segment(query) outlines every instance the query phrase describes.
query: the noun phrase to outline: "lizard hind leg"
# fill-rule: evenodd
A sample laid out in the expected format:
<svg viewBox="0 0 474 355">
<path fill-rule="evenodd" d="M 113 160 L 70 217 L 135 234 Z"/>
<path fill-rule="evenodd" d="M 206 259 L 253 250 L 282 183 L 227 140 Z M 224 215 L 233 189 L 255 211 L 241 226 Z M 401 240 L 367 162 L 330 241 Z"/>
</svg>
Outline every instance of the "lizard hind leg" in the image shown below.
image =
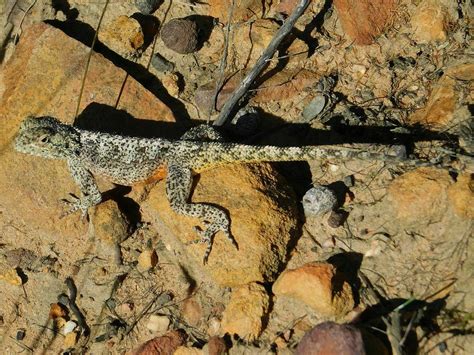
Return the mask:
<svg viewBox="0 0 474 355">
<path fill-rule="evenodd" d="M 203 203 L 188 203 L 191 192 L 192 182 L 192 173 L 190 169 L 179 165 L 171 163 L 168 167 L 168 172 L 166 186 L 167 195 L 172 209 L 176 212 L 187 216 L 196 217 L 203 221 L 206 226 L 204 230 L 197 231 L 200 237 L 199 242 L 206 243 L 207 247 L 205 253 L 203 262 L 206 263 L 212 248 L 213 236 L 221 230 L 237 249 L 237 244 L 230 232 L 230 219 L 225 212 L 217 207 Z"/>
</svg>

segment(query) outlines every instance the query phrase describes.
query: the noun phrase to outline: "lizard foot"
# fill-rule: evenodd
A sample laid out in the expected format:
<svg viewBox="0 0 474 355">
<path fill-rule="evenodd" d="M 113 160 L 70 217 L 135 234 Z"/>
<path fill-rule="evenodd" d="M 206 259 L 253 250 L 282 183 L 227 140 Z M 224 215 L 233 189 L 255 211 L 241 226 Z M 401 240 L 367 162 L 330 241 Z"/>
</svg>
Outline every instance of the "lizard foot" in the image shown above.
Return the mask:
<svg viewBox="0 0 474 355">
<path fill-rule="evenodd" d="M 222 228 L 219 224 L 215 223 L 211 223 L 206 221 L 204 224 L 207 228 L 204 230 L 199 227 L 194 227 L 195 232 L 198 234 L 199 238 L 186 244 L 196 244 L 200 243 L 207 244 L 207 247 L 203 259 L 203 264 L 207 263 L 210 253 L 212 249 L 213 240 L 216 233 L 220 231 L 224 232 L 225 235 L 230 242 L 234 245 L 237 250 L 239 249 L 238 245 L 236 241 L 233 237 L 230 232 L 227 228 Z"/>
<path fill-rule="evenodd" d="M 65 206 L 65 210 L 60 216 L 60 218 L 63 218 L 74 213 L 79 210 L 81 211 L 81 215 L 84 220 L 88 215 L 88 207 L 85 202 L 78 197 L 71 193 L 68 195 L 70 195 L 69 199 L 63 199 L 61 200 Z"/>
</svg>

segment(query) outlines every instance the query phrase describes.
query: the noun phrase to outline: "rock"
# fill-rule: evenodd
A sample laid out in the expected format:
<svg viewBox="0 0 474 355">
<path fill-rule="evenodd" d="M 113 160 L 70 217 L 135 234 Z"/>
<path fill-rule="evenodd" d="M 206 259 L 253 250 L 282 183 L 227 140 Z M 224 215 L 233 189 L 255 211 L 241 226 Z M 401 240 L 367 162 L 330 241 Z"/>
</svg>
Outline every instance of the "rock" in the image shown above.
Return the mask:
<svg viewBox="0 0 474 355">
<path fill-rule="evenodd" d="M 32 240 L 45 244 L 54 243 L 56 251 L 61 255 L 74 249 L 73 257 L 81 258 L 90 246 L 86 241 L 88 224 L 83 222 L 77 214 L 60 219 L 63 210 L 60 200 L 67 197 L 69 192 L 78 193 L 78 189 L 71 177 L 65 162 L 38 158 L 13 152 L 11 142 L 21 121 L 29 115 L 39 116 L 48 114 L 60 118 L 66 122 L 72 123 L 84 71 L 84 67 L 89 48 L 55 28 L 41 23 L 23 32 L 21 39 L 12 58 L 2 69 L 2 84 L 5 89 L 0 100 L 0 117 L 9 117 L 2 121 L 0 140 L 0 204 L 3 209 L 3 218 L 28 226 L 23 237 L 17 240 L 17 246 L 26 248 L 31 245 Z M 93 52 L 88 74 L 93 80 L 86 80 L 80 109 L 102 107 L 106 105 L 113 107 L 121 89 L 126 72 L 98 53 Z M 128 79 L 121 97 L 120 105 L 127 108 L 129 115 L 154 120 L 158 117 L 166 121 L 175 121 L 171 110 L 151 92 L 143 87 L 132 75 Z M 101 192 L 111 186 L 99 180 Z M 72 259 L 67 262 L 74 264 L 76 260 Z M 68 266 L 64 263 L 63 268 Z"/>
<path fill-rule="evenodd" d="M 474 80 L 474 64 L 472 63 L 462 63 L 464 64 L 460 64 L 453 66 L 450 67 L 445 70 L 445 75 L 454 78 L 458 80 Z"/>
<path fill-rule="evenodd" d="M 58 303 L 53 303 L 50 305 L 49 318 L 51 319 L 55 319 L 59 317 L 60 317 L 64 318 L 67 314 L 65 307 Z"/>
<path fill-rule="evenodd" d="M 109 24 L 100 29 L 98 37 L 101 42 L 114 51 L 127 58 L 138 56 L 144 44 L 144 35 L 139 22 L 133 18 L 123 15 L 117 17 Z"/>
<path fill-rule="evenodd" d="M 441 129 L 452 124 L 455 109 L 458 96 L 455 88 L 456 80 L 447 75 L 443 75 L 434 86 L 425 107 L 414 112 L 409 118 L 409 123 L 413 125 L 420 124 L 428 128 Z"/>
<path fill-rule="evenodd" d="M 342 316 L 349 312 L 354 306 L 354 301 L 351 288 L 344 275 L 336 269 L 333 265 L 326 263 L 308 263 L 296 269 L 285 270 L 277 279 L 272 288 L 274 294 L 278 296 L 286 296 L 291 297 L 303 302 L 311 307 L 318 313 L 323 316 Z"/>
<path fill-rule="evenodd" d="M 208 322 L 208 331 L 207 329 L 208 334 L 212 337 L 217 336 L 220 334 L 221 334 L 221 322 L 218 318 L 214 317 L 211 317 Z"/>
<path fill-rule="evenodd" d="M 171 62 L 158 53 L 155 53 L 152 58 L 151 64 L 157 71 L 162 72 L 171 72 L 173 71 L 175 67 L 174 63 Z"/>
<path fill-rule="evenodd" d="M 304 336 L 296 348 L 295 355 L 334 355 L 338 354 L 363 355 L 388 355 L 389 352 L 383 343 L 377 338 L 368 332 L 364 332 L 352 325 L 348 324 L 339 324 L 332 322 L 324 322 L 315 327 Z"/>
<path fill-rule="evenodd" d="M 193 347 L 180 346 L 171 354 L 176 355 L 205 355 L 204 351 L 200 349 Z"/>
<path fill-rule="evenodd" d="M 257 110 L 253 107 L 245 107 L 238 111 L 234 117 L 231 121 L 229 127 L 233 133 L 240 137 L 248 137 L 256 133 L 259 125 L 260 120 L 260 116 Z"/>
<path fill-rule="evenodd" d="M 302 117 L 303 115 L 304 122 L 310 122 L 318 116 L 324 109 L 326 105 L 326 101 L 327 101 L 324 95 L 318 94 L 305 106 L 302 112 Z"/>
<path fill-rule="evenodd" d="M 94 225 L 95 237 L 109 245 L 114 245 L 123 241 L 129 236 L 131 228 L 128 219 L 120 210 L 116 202 L 112 200 L 108 200 L 96 206 L 95 210 L 92 216 L 92 221 Z"/>
<path fill-rule="evenodd" d="M 428 224 L 441 220 L 445 214 L 446 208 L 447 189 L 452 183 L 452 179 L 447 171 L 433 168 L 420 168 L 399 176 L 389 187 L 387 192 L 387 200 L 394 210 L 394 217 L 402 220 L 404 224 Z"/>
<path fill-rule="evenodd" d="M 372 44 L 376 38 L 385 30 L 397 8 L 397 1 L 393 0 L 361 0 L 357 1 L 345 0 L 334 0 L 335 7 L 345 33 L 353 40 L 355 44 L 362 45 Z"/>
<path fill-rule="evenodd" d="M 75 346 L 77 342 L 78 338 L 78 333 L 74 331 L 67 333 L 64 338 L 63 345 L 65 349 L 71 348 Z"/>
<path fill-rule="evenodd" d="M 23 327 L 22 329 L 19 329 L 16 334 L 15 339 L 19 341 L 25 340 L 24 339 L 26 335 L 26 331 Z"/>
<path fill-rule="evenodd" d="M 135 6 L 138 8 L 140 12 L 144 14 L 149 15 L 156 11 L 163 2 L 163 0 L 135 0 Z"/>
<path fill-rule="evenodd" d="M 180 91 L 179 82 L 179 78 L 177 74 L 175 73 L 166 73 L 162 78 L 161 80 L 164 87 L 168 92 L 170 95 L 174 97 L 178 97 Z"/>
<path fill-rule="evenodd" d="M 232 18 L 232 23 L 242 22 L 247 20 L 251 17 L 261 18 L 264 13 L 264 10 L 269 8 L 268 4 L 272 2 L 268 0 L 263 1 L 255 0 L 235 0 L 235 4 L 233 13 Z M 231 4 L 231 0 L 208 0 L 209 8 L 209 15 L 215 18 L 218 18 L 220 22 L 226 24 L 229 18 L 229 11 Z"/>
<path fill-rule="evenodd" d="M 294 97 L 298 95 L 304 90 L 312 87 L 319 81 L 320 77 L 316 74 L 308 70 L 298 68 L 296 72 L 292 70 L 281 71 L 273 75 L 260 86 L 252 100 L 257 103 L 266 103 L 274 101 L 279 101 L 279 102 L 293 99 Z"/>
<path fill-rule="evenodd" d="M 312 216 L 323 215 L 331 211 L 337 207 L 337 197 L 334 191 L 327 187 L 321 185 L 317 185 L 308 190 L 303 197 L 302 203 L 304 210 L 306 216 Z"/>
<path fill-rule="evenodd" d="M 75 321 L 69 320 L 64 325 L 62 329 L 62 333 L 65 335 L 66 335 L 72 332 L 76 329 L 77 325 L 77 324 Z"/>
<path fill-rule="evenodd" d="M 4 280 L 6 282 L 14 286 L 19 286 L 23 284 L 23 281 L 21 277 L 15 268 L 14 268 L 9 269 L 0 271 L 0 280 Z"/>
<path fill-rule="evenodd" d="M 197 327 L 203 318 L 203 313 L 202 308 L 199 302 L 193 297 L 192 298 L 188 298 L 183 301 L 182 306 L 182 314 L 183 318 L 187 321 L 187 323 L 193 326 Z"/>
<path fill-rule="evenodd" d="M 217 336 L 213 336 L 209 338 L 208 342 L 205 346 L 203 350 L 207 351 L 208 355 L 222 355 L 226 354 L 227 350 L 227 345 L 224 339 L 221 338 Z"/>
<path fill-rule="evenodd" d="M 222 324 L 223 331 L 230 334 L 236 334 L 240 337 L 248 341 L 253 341 L 259 336 L 263 329 L 263 318 L 267 315 L 269 304 L 269 297 L 264 287 L 256 283 L 252 283 L 233 290 L 229 303 L 223 313 Z"/>
<path fill-rule="evenodd" d="M 327 221 L 328 225 L 332 228 L 337 228 L 343 225 L 347 218 L 347 212 L 343 211 L 331 211 L 331 212 Z"/>
<path fill-rule="evenodd" d="M 461 217 L 468 219 L 474 219 L 474 179 L 472 175 L 466 173 L 458 176 L 456 183 L 449 186 L 448 191 L 448 198 L 451 205 L 456 214 Z"/>
<path fill-rule="evenodd" d="M 411 18 L 411 25 L 413 32 L 413 38 L 419 43 L 427 43 L 433 41 L 442 41 L 446 40 L 446 34 L 445 30 L 447 23 L 447 15 L 446 10 L 440 0 L 423 0 L 417 7 Z"/>
<path fill-rule="evenodd" d="M 161 316 L 153 314 L 151 316 L 150 314 L 148 321 L 146 325 L 146 328 L 151 331 L 151 332 L 160 334 L 166 332 L 168 329 L 170 323 L 170 319 L 166 316 Z"/>
<path fill-rule="evenodd" d="M 279 175 L 269 164 L 234 164 L 202 172 L 194 189 L 191 201 L 211 203 L 226 209 L 231 219 L 231 232 L 239 245 L 239 251 L 219 232 L 215 237 L 207 265 L 202 265 L 202 260 L 206 246 L 201 244 L 193 244 L 186 246 L 185 252 L 191 257 L 188 262 L 192 262 L 192 268 L 198 268 L 197 273 L 207 272 L 219 285 L 232 287 L 256 281 L 272 281 L 287 256 L 287 244 L 296 231 L 297 219 L 297 211 L 293 194 Z M 193 227 L 199 224 L 199 220 L 175 213 L 170 207 L 163 182 L 159 182 L 141 205 L 144 216 L 153 221 L 173 250 L 183 250 L 183 245 L 176 242 L 188 243 L 198 238 Z M 167 237 L 163 232 L 165 227 L 172 233 Z"/>
<path fill-rule="evenodd" d="M 176 52 L 182 54 L 187 54 L 196 51 L 198 47 L 198 31 L 196 22 L 192 20 L 184 18 L 178 18 L 168 21 L 162 28 L 160 34 L 161 38 L 166 46 Z"/>
<path fill-rule="evenodd" d="M 202 113 L 206 113 L 210 111 L 214 104 L 214 98 L 216 91 L 216 82 L 210 82 L 199 87 L 196 91 L 194 100 L 196 104 Z M 224 85 L 221 89 L 218 94 L 216 105 L 217 112 L 221 110 L 225 103 L 232 94 L 238 84 L 237 80 L 232 79 L 227 82 Z"/>
<path fill-rule="evenodd" d="M 138 268 L 142 271 L 147 271 L 153 268 L 157 265 L 158 261 L 158 257 L 155 250 L 153 249 L 147 248 L 141 253 L 140 254 L 138 258 Z"/>
<path fill-rule="evenodd" d="M 185 336 L 182 332 L 177 330 L 173 330 L 162 336 L 154 338 L 146 342 L 140 346 L 131 353 L 134 355 L 138 355 L 161 354 L 173 354 L 176 349 L 185 343 Z"/>
</svg>

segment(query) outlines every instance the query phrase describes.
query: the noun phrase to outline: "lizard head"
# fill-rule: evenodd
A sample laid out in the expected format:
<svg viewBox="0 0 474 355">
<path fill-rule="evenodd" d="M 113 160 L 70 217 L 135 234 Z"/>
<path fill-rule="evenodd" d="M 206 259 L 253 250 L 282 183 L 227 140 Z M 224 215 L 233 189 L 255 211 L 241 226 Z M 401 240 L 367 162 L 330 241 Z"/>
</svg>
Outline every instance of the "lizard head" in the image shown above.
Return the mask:
<svg viewBox="0 0 474 355">
<path fill-rule="evenodd" d="M 77 155 L 79 150 L 80 145 L 79 134 L 74 127 L 64 124 L 52 117 L 45 116 L 37 118 L 27 117 L 20 126 L 19 131 L 14 141 L 14 148 L 19 152 L 47 158 L 55 158 L 66 159 Z"/>
</svg>

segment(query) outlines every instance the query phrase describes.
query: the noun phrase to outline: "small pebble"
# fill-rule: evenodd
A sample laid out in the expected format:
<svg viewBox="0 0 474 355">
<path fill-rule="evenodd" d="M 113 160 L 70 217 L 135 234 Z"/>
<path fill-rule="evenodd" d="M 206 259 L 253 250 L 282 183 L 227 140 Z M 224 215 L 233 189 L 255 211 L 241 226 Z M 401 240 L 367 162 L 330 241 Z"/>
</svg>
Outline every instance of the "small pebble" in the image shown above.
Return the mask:
<svg viewBox="0 0 474 355">
<path fill-rule="evenodd" d="M 105 303 L 106 303 L 106 306 L 110 309 L 115 309 L 117 305 L 116 302 L 117 301 L 113 298 L 108 298 L 110 299 L 107 299 Z"/>
<path fill-rule="evenodd" d="M 175 73 L 166 73 L 162 78 L 162 83 L 164 87 L 172 97 L 178 97 L 180 91 L 179 82 L 179 78 L 177 74 Z"/>
<path fill-rule="evenodd" d="M 163 0 L 135 0 L 135 5 L 140 12 L 147 15 L 151 14 L 156 11 L 163 2 Z"/>
<path fill-rule="evenodd" d="M 170 319 L 168 317 L 164 316 L 155 315 L 151 314 L 149 318 L 147 325 L 146 324 L 147 329 L 154 333 L 163 333 L 167 331 L 170 323 Z"/>
<path fill-rule="evenodd" d="M 221 331 L 221 322 L 218 318 L 214 317 L 213 317 L 209 319 L 208 324 L 208 333 L 211 337 L 219 335 Z"/>
<path fill-rule="evenodd" d="M 57 303 L 54 303 L 50 305 L 49 317 L 52 319 L 55 319 L 59 317 L 65 317 L 67 313 L 66 310 L 61 304 Z"/>
<path fill-rule="evenodd" d="M 354 175 L 349 175 L 343 178 L 343 183 L 348 187 L 353 187 L 355 184 L 355 179 Z"/>
<path fill-rule="evenodd" d="M 252 135 L 256 133 L 259 125 L 260 117 L 257 110 L 253 107 L 247 107 L 238 111 L 234 118 L 233 118 L 231 122 L 232 132 L 241 137 L 247 137 Z"/>
<path fill-rule="evenodd" d="M 140 270 L 146 271 L 151 269 L 157 265 L 158 261 L 158 257 L 154 249 L 147 249 L 142 252 L 138 258 L 138 266 Z"/>
<path fill-rule="evenodd" d="M 303 197 L 302 203 L 304 210 L 306 216 L 311 216 L 322 215 L 332 210 L 337 207 L 337 198 L 334 192 L 330 189 L 328 187 L 319 185 L 320 186 L 315 186 L 308 190 Z"/>
<path fill-rule="evenodd" d="M 331 214 L 330 214 L 327 222 L 329 226 L 333 228 L 337 228 L 343 225 L 347 217 L 347 213 L 343 212 L 341 212 L 331 211 Z"/>
<path fill-rule="evenodd" d="M 391 147 L 390 146 L 389 154 L 390 156 L 394 156 L 401 159 L 406 159 L 407 157 L 407 150 L 405 146 L 403 145 L 395 145 Z"/>
<path fill-rule="evenodd" d="M 119 314 L 123 314 L 127 315 L 131 314 L 135 307 L 134 303 L 129 302 L 125 302 L 118 306 L 117 309 L 116 309 Z"/>
<path fill-rule="evenodd" d="M 166 46 L 177 53 L 186 54 L 196 51 L 198 47 L 198 35 L 197 26 L 195 22 L 191 20 L 183 18 L 177 18 L 171 20 L 164 25 L 160 33 L 161 38 Z"/>
<path fill-rule="evenodd" d="M 326 105 L 326 99 L 324 95 L 318 95 L 312 99 L 304 108 L 302 113 L 303 119 L 304 117 L 304 122 L 309 122 L 316 118 L 324 109 Z"/>
<path fill-rule="evenodd" d="M 77 325 L 75 321 L 70 320 L 65 323 L 63 328 L 62 329 L 63 334 L 66 335 L 69 333 L 73 332 Z"/>
<path fill-rule="evenodd" d="M 16 340 L 20 341 L 24 339 L 26 334 L 26 330 L 24 329 L 19 329 L 16 334 Z"/>
<path fill-rule="evenodd" d="M 74 347 L 76 345 L 78 337 L 78 333 L 76 332 L 71 332 L 67 334 L 66 335 L 63 342 L 64 348 L 66 348 L 66 349 Z"/>
<path fill-rule="evenodd" d="M 160 54 L 159 53 L 155 53 L 152 59 L 151 64 L 157 71 L 162 72 L 171 72 L 173 71 L 175 67 L 174 63 L 173 63 L 169 61 Z"/>
</svg>

